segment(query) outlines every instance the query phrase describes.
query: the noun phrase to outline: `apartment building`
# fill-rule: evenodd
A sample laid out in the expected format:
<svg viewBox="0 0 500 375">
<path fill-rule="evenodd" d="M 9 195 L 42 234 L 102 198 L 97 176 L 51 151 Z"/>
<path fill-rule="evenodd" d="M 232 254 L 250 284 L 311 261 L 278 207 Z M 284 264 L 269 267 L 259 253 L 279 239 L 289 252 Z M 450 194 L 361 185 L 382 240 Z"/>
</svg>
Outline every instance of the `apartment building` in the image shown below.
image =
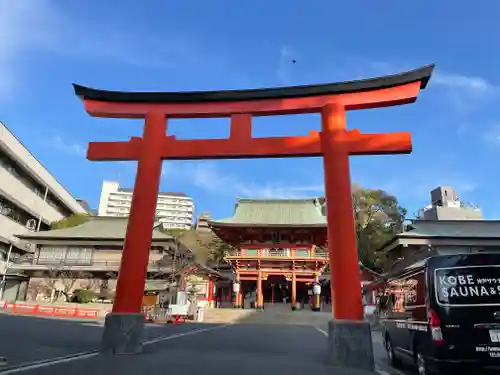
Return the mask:
<svg viewBox="0 0 500 375">
<path fill-rule="evenodd" d="M 0 122 L 0 275 L 2 279 L 0 297 L 10 282 L 17 284 L 22 275 L 8 273 L 7 260 L 9 253 L 16 254 L 30 250 L 28 242 L 18 239 L 15 235 L 38 231 L 44 231 L 50 229 L 51 222 L 60 220 L 74 213 L 86 213 L 86 210 L 26 148 L 4 124 Z"/>
<path fill-rule="evenodd" d="M 164 228 L 169 229 L 189 229 L 193 226 L 194 205 L 193 200 L 184 193 L 160 192 L 158 196 L 156 211 L 156 223 L 162 223 Z M 98 216 L 128 217 L 131 205 L 133 189 L 121 188 L 119 182 L 109 181 L 103 181 L 98 210 Z"/>
</svg>

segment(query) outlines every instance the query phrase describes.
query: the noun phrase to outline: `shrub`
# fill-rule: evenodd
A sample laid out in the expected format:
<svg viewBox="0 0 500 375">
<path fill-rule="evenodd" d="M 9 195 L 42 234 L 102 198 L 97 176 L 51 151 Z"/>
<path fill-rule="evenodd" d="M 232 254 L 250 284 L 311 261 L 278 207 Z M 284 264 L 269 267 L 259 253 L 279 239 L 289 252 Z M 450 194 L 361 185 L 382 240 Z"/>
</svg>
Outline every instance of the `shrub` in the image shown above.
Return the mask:
<svg viewBox="0 0 500 375">
<path fill-rule="evenodd" d="M 114 293 L 109 291 L 104 290 L 102 291 L 96 295 L 97 299 L 101 301 L 101 302 L 107 300 L 113 300 L 114 298 Z"/>
<path fill-rule="evenodd" d="M 72 302 L 77 303 L 89 303 L 96 299 L 96 293 L 90 290 L 89 290 L 78 289 L 73 292 Z"/>
</svg>

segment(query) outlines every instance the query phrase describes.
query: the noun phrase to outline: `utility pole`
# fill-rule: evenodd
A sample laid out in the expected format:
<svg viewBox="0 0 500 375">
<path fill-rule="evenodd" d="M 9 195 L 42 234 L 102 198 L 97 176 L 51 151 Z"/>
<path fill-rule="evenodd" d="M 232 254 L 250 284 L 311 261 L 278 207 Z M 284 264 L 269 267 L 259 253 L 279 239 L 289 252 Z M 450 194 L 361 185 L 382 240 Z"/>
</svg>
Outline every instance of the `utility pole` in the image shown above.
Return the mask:
<svg viewBox="0 0 500 375">
<path fill-rule="evenodd" d="M 0 288 L 0 299 L 3 299 L 3 296 L 5 288 L 6 281 L 6 277 L 9 267 L 10 259 L 12 251 L 13 246 L 12 243 L 10 243 L 8 253 L 7 252 L 6 264 L 4 272 L 2 278 Z"/>
<path fill-rule="evenodd" d="M 42 219 L 42 214 L 40 214 L 38 220 L 36 231 L 39 232 L 40 230 L 41 223 Z M 46 202 L 48 194 L 48 186 L 46 186 L 44 197 L 43 201 Z"/>
</svg>

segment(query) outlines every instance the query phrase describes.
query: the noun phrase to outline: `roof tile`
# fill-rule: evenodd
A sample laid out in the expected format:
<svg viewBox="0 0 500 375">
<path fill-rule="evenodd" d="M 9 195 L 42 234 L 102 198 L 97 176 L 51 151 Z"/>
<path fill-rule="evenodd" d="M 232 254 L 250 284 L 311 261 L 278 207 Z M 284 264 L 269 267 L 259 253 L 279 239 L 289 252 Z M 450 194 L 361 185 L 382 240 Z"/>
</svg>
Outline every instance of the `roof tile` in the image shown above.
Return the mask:
<svg viewBox="0 0 500 375">
<path fill-rule="evenodd" d="M 473 238 L 500 238 L 500 221 L 494 220 L 453 220 L 447 221 L 415 220 L 410 227 L 414 228 L 405 232 L 398 234 L 398 238 L 414 238 L 423 237 L 421 238 L 436 237 Z"/>
<path fill-rule="evenodd" d="M 326 217 L 324 214 L 323 206 L 320 202 L 320 198 L 302 199 L 264 199 L 260 200 L 254 199 L 240 199 L 236 202 L 234 214 L 231 218 L 210 221 L 210 225 L 254 225 L 297 226 L 326 226 Z"/>
<path fill-rule="evenodd" d="M 73 227 L 48 231 L 32 232 L 16 235 L 18 238 L 27 240 L 46 239 L 99 239 L 120 240 L 124 240 L 128 222 L 128 218 L 114 217 L 107 217 L 91 216 L 88 221 L 80 225 Z M 153 239 L 159 241 L 166 241 L 172 239 L 172 236 L 157 231 L 153 231 Z"/>
</svg>

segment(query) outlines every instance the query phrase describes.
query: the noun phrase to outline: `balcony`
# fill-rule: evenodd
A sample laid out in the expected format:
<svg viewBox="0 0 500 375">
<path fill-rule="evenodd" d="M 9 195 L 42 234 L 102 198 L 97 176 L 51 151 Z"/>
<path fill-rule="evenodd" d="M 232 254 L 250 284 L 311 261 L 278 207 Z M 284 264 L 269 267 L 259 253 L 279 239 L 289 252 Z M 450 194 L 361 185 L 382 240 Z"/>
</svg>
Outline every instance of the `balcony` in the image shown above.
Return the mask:
<svg viewBox="0 0 500 375">
<path fill-rule="evenodd" d="M 270 259 L 275 258 L 304 259 L 328 259 L 328 252 L 325 250 L 320 250 L 316 249 L 314 252 L 310 250 L 306 249 L 275 248 L 277 249 L 246 249 L 238 250 L 227 252 L 225 258 L 229 260 L 236 260 L 242 258 L 265 258 Z"/>
<path fill-rule="evenodd" d="M 42 197 L 38 195 L 10 173 L 5 167 L 0 165 L 0 181 L 2 181 L 2 188 L 8 199 L 13 200 L 18 204 L 21 201 L 24 206 L 21 207 L 28 212 L 36 216 L 41 215 L 46 220 L 50 222 L 59 220 L 63 218 L 63 215 L 43 200 L 43 195 Z"/>
<path fill-rule="evenodd" d="M 41 258 L 35 259 L 33 254 L 23 256 L 12 259 L 10 266 L 10 269 L 22 271 L 42 271 L 52 269 L 62 269 L 70 271 L 99 271 L 118 272 L 121 261 L 120 259 L 114 260 L 94 260 L 90 261 L 87 259 L 67 259 L 63 260 L 50 258 Z M 157 260 L 150 260 L 148 266 L 148 272 L 169 272 L 172 268 L 172 262 Z"/>
<path fill-rule="evenodd" d="M 0 236 L 7 238 L 12 241 L 17 241 L 14 236 L 18 234 L 23 234 L 28 232 L 28 230 L 25 226 L 2 214 L 0 214 Z"/>
</svg>

